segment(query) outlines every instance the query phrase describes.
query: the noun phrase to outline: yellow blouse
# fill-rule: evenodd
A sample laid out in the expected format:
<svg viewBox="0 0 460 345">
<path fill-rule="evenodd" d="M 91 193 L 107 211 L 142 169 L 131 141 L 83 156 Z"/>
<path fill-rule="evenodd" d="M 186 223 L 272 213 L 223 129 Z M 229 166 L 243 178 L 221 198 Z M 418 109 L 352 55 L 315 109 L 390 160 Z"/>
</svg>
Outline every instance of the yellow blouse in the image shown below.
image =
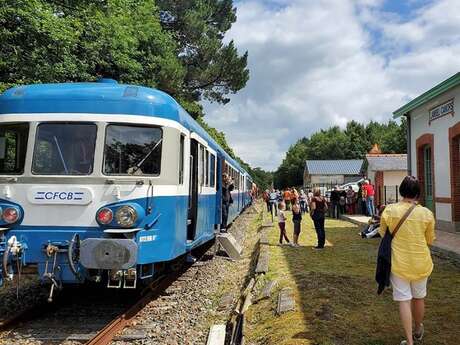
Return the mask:
<svg viewBox="0 0 460 345">
<path fill-rule="evenodd" d="M 435 239 L 435 220 L 432 211 L 418 204 L 400 228 L 392 241 L 392 273 L 401 278 L 411 281 L 417 281 L 429 276 L 433 269 L 433 264 L 429 247 Z M 409 202 L 399 202 L 399 203 L 388 205 L 382 215 L 379 232 L 383 238 L 383 236 L 388 227 L 391 233 L 411 205 Z"/>
</svg>

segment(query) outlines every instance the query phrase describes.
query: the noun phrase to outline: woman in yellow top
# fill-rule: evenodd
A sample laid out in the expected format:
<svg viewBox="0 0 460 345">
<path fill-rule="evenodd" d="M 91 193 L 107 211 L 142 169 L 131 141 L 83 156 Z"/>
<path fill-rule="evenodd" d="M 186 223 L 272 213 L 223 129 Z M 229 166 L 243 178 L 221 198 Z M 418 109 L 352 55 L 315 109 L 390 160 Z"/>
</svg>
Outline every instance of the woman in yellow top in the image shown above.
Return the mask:
<svg viewBox="0 0 460 345">
<path fill-rule="evenodd" d="M 393 291 L 393 299 L 399 302 L 400 317 L 405 331 L 406 339 L 402 341 L 400 345 L 413 345 L 414 340 L 422 340 L 424 331 L 423 323 L 427 280 L 433 269 L 433 264 L 429 247 L 435 239 L 434 229 L 435 225 L 435 220 L 431 211 L 418 204 L 403 223 L 392 241 L 391 274 L 390 279 Z M 403 198 L 400 202 L 387 206 L 382 214 L 379 233 L 383 236 L 387 229 L 392 232 L 406 212 L 417 200 L 420 194 L 420 183 L 414 176 L 406 176 L 398 189 Z M 412 321 L 414 318 L 415 328 L 413 333 Z"/>
</svg>

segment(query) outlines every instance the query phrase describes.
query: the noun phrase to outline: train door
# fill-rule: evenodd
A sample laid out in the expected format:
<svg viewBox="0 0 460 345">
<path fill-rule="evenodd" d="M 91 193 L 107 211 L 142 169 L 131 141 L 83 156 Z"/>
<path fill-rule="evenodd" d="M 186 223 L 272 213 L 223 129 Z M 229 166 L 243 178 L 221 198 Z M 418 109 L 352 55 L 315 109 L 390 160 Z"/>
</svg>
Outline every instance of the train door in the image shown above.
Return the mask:
<svg viewBox="0 0 460 345">
<path fill-rule="evenodd" d="M 223 165 L 223 158 L 218 152 L 217 154 L 217 158 L 216 179 L 216 205 L 215 224 L 219 227 L 222 222 L 222 188 L 222 175 L 224 171 L 223 170 L 224 166 Z"/>
<path fill-rule="evenodd" d="M 198 151 L 199 144 L 195 139 L 191 139 L 190 148 L 190 170 L 189 193 L 188 213 L 187 232 L 187 240 L 191 241 L 195 240 L 196 232 L 198 208 L 198 166 L 199 162 Z"/>
<path fill-rule="evenodd" d="M 239 174 L 238 172 L 238 177 L 239 181 L 238 185 L 239 185 L 238 195 L 239 205 L 239 211 L 241 211 L 243 207 L 242 196 L 242 185 L 241 181 L 242 181 L 240 172 Z"/>
</svg>

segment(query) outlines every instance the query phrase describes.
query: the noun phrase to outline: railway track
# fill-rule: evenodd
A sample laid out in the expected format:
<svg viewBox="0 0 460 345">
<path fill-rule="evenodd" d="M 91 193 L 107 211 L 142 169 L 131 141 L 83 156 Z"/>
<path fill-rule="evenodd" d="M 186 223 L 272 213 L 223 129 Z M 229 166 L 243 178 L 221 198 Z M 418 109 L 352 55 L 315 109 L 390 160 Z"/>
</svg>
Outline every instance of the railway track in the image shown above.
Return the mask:
<svg viewBox="0 0 460 345">
<path fill-rule="evenodd" d="M 178 271 L 163 275 L 143 291 L 116 290 L 101 288 L 89 288 L 85 287 L 67 288 L 60 294 L 54 303 L 36 305 L 0 323 L 0 345 L 8 344 L 27 345 L 58 345 L 79 345 L 83 344 L 92 345 L 108 345 L 112 340 L 131 341 L 147 338 L 146 330 L 139 328 L 135 328 L 128 334 L 117 336 L 120 331 L 127 327 L 143 307 L 160 296 L 174 281 L 187 274 L 190 270 L 192 264 L 186 264 Z M 205 256 L 211 245 L 206 244 L 194 251 L 194 255 L 200 259 Z"/>
</svg>

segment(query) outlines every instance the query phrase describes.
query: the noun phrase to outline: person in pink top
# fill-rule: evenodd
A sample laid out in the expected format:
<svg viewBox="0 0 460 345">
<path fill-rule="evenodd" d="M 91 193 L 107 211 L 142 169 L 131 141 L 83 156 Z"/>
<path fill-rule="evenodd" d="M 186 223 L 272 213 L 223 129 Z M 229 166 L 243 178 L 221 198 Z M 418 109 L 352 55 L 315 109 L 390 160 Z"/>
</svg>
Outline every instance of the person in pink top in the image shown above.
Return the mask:
<svg viewBox="0 0 460 345">
<path fill-rule="evenodd" d="M 362 186 L 364 193 L 366 197 L 366 205 L 368 212 L 369 217 L 373 217 L 374 213 L 375 213 L 374 202 L 374 197 L 375 193 L 373 185 L 372 184 L 371 185 L 369 180 L 365 180 L 363 186 Z"/>
</svg>

